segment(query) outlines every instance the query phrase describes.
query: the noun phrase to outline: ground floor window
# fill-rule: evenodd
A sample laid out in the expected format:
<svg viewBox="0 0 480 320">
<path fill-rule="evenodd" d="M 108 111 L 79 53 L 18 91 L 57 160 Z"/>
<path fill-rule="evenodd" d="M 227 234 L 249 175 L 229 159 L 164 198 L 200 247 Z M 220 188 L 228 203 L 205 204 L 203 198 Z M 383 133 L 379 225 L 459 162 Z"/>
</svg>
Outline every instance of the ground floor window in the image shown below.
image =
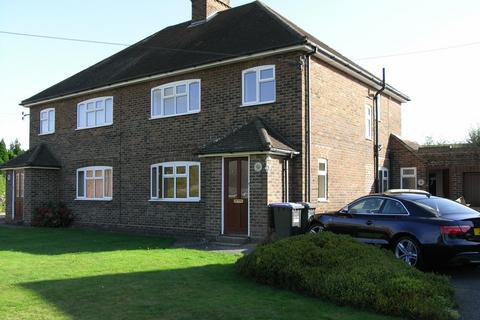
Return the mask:
<svg viewBox="0 0 480 320">
<path fill-rule="evenodd" d="M 387 168 L 383 167 L 379 168 L 378 177 L 379 188 L 380 192 L 386 192 L 389 188 L 389 171 Z"/>
<path fill-rule="evenodd" d="M 321 201 L 326 201 L 328 197 L 328 161 L 325 159 L 319 159 L 318 162 L 318 200 Z"/>
<path fill-rule="evenodd" d="M 151 166 L 151 200 L 168 201 L 200 201 L 200 162 L 166 162 L 164 163 L 155 164 Z"/>
<path fill-rule="evenodd" d="M 77 170 L 77 199 L 82 200 L 112 200 L 112 177 L 113 179 L 112 171 L 112 167 L 85 167 Z"/>
<path fill-rule="evenodd" d="M 417 169 L 414 167 L 411 167 L 407 168 L 401 168 L 401 188 L 404 189 L 416 189 L 417 183 Z"/>
</svg>

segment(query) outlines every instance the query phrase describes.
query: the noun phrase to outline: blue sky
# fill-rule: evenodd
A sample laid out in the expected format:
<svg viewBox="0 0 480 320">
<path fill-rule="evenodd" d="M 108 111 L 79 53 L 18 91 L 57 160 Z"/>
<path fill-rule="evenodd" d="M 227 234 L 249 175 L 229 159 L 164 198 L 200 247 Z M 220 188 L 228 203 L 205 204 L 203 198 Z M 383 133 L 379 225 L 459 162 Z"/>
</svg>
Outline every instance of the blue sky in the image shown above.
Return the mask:
<svg viewBox="0 0 480 320">
<path fill-rule="evenodd" d="M 387 67 L 387 79 L 389 83 L 409 95 L 413 99 L 403 107 L 403 136 L 422 142 L 427 134 L 435 139 L 458 140 L 464 139 L 469 129 L 480 124 L 480 103 L 477 97 L 480 69 L 480 43 L 454 49 L 385 58 L 367 59 L 362 58 L 379 56 L 480 42 L 480 2 L 475 0 L 424 0 L 420 1 L 408 0 L 265 0 L 264 2 L 329 45 L 378 75 L 382 67 Z M 167 26 L 190 19 L 191 7 L 189 0 L 154 0 L 120 1 L 104 0 L 62 1 L 58 0 L 30 1 L 0 0 L 0 31 L 8 31 L 124 43 L 133 43 Z M 8 142 L 18 137 L 24 146 L 28 145 L 28 120 L 21 121 L 21 111 L 29 111 L 17 105 L 20 101 L 107 57 L 123 48 L 118 46 L 61 41 L 0 34 L 0 137 Z M 244 0 L 231 0 L 232 7 L 251 2 Z"/>
</svg>

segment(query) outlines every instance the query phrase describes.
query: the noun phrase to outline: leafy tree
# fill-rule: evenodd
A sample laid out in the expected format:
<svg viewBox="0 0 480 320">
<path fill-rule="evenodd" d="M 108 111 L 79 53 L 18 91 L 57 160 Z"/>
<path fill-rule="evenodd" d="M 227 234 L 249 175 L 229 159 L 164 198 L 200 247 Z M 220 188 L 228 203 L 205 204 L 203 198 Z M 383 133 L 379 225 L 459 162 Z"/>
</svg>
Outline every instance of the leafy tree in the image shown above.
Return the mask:
<svg viewBox="0 0 480 320">
<path fill-rule="evenodd" d="M 8 151 L 8 159 L 11 159 L 19 155 L 24 153 L 24 151 L 21 147 L 21 145 L 17 138 L 16 140 L 10 144 L 10 147 Z"/>
<path fill-rule="evenodd" d="M 480 125 L 479 127 L 470 129 L 468 136 L 467 142 L 475 145 L 480 146 Z"/>
<path fill-rule="evenodd" d="M 0 164 L 4 163 L 5 162 L 9 159 L 8 152 L 4 139 L 0 140 Z"/>
</svg>

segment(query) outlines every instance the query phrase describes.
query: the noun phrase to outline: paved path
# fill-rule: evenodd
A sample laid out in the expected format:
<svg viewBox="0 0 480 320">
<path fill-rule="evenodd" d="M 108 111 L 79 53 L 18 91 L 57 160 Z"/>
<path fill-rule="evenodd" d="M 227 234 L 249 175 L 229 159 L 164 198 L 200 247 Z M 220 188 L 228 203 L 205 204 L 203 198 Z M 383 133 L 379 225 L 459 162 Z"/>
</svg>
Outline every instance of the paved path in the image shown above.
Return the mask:
<svg viewBox="0 0 480 320">
<path fill-rule="evenodd" d="M 245 254 L 250 253 L 254 249 L 256 245 L 251 243 L 246 244 L 239 246 L 234 245 L 230 246 L 217 244 L 214 242 L 201 241 L 197 240 L 185 239 L 177 239 L 173 246 L 177 248 L 184 248 L 202 250 L 214 252 L 226 253 L 235 254 Z"/>
<path fill-rule="evenodd" d="M 452 282 L 456 289 L 456 300 L 459 306 L 460 313 L 462 317 L 461 320 L 476 320 L 480 319 L 480 310 L 478 306 L 480 299 L 480 267 L 458 267 L 454 268 L 452 267 L 445 271 L 444 272 L 451 277 Z"/>
</svg>

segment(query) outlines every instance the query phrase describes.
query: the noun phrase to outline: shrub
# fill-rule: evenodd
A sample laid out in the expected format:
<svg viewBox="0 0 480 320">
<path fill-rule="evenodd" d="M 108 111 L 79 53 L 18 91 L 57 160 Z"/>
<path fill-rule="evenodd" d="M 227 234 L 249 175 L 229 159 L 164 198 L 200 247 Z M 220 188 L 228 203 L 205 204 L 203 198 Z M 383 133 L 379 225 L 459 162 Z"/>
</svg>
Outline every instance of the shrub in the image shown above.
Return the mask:
<svg viewBox="0 0 480 320">
<path fill-rule="evenodd" d="M 236 264 L 237 272 L 260 283 L 301 292 L 313 296 L 327 299 L 341 305 L 347 305 L 387 314 L 419 319 L 457 319 L 458 315 L 454 308 L 454 290 L 446 277 L 419 271 L 396 259 L 390 251 L 359 243 L 350 237 L 325 232 L 317 235 L 310 234 L 293 237 L 257 247 L 252 253 L 239 259 Z"/>
<path fill-rule="evenodd" d="M 68 227 L 72 222 L 74 217 L 70 209 L 69 209 L 63 204 L 54 205 L 50 202 L 47 206 L 36 209 L 33 216 L 32 222 L 32 226 L 43 227 Z"/>
</svg>

